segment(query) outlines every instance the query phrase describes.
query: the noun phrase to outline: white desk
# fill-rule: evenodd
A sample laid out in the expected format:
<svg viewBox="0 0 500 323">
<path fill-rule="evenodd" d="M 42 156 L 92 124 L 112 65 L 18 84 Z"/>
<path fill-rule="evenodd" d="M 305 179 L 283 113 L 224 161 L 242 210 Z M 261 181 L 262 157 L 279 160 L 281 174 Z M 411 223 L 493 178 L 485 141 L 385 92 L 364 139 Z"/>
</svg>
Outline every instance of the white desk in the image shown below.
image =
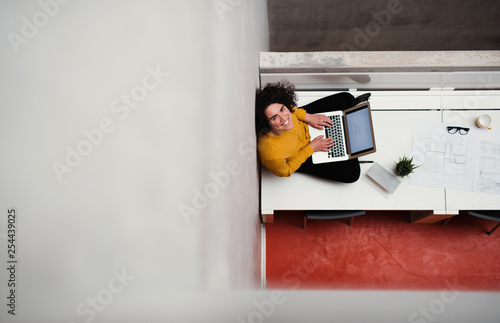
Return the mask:
<svg viewBox="0 0 500 323">
<path fill-rule="evenodd" d="M 433 215 L 433 219 L 429 221 L 422 220 L 418 217 L 414 218 L 417 222 L 430 223 L 458 214 L 458 210 L 471 209 L 500 209 L 500 197 L 496 195 L 475 193 L 412 185 L 405 179 L 391 197 L 387 198 L 362 179 L 372 164 L 361 164 L 362 172 L 360 179 L 356 183 L 346 184 L 324 180 L 298 173 L 286 178 L 277 177 L 263 167 L 262 171 L 261 198 L 261 211 L 265 223 L 273 222 L 274 211 L 281 210 L 392 210 L 431 211 L 424 215 Z M 444 116 L 446 122 L 457 111 L 445 111 L 440 108 L 447 104 L 456 108 L 456 101 L 443 99 L 442 93 L 429 91 L 411 91 L 407 93 L 399 91 L 397 92 L 372 92 L 371 102 L 377 149 L 376 153 L 362 157 L 360 160 L 373 160 L 390 171 L 394 166 L 394 161 L 403 155 L 411 156 L 414 125 L 415 121 L 441 122 Z M 330 92 L 298 92 L 299 107 L 332 93 Z M 500 120 L 500 111 L 487 111 L 495 120 Z M 469 116 L 470 122 L 474 122 L 474 116 Z M 363 93 L 350 92 L 356 96 Z"/>
</svg>

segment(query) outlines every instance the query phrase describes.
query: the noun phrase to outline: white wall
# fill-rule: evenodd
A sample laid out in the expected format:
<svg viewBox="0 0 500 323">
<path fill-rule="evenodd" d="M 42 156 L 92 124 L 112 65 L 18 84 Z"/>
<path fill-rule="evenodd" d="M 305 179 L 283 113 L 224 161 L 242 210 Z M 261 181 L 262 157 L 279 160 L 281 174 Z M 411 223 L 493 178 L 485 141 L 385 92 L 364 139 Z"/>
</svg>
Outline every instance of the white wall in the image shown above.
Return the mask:
<svg viewBox="0 0 500 323">
<path fill-rule="evenodd" d="M 152 297 L 159 299 L 177 291 L 251 289 L 260 286 L 260 228 L 253 103 L 258 80 L 258 52 L 268 48 L 266 1 L 205 0 L 87 1 L 40 0 L 36 1 L 1 1 L 0 6 L 0 115 L 0 260 L 2 269 L 7 263 L 7 214 L 10 207 L 17 210 L 16 319 L 20 321 L 74 322 L 101 321 L 104 313 L 113 313 L 123 299 L 133 303 Z M 8 270 L 0 271 L 0 295 L 8 296 Z M 0 321 L 14 320 L 1 301 Z"/>
</svg>

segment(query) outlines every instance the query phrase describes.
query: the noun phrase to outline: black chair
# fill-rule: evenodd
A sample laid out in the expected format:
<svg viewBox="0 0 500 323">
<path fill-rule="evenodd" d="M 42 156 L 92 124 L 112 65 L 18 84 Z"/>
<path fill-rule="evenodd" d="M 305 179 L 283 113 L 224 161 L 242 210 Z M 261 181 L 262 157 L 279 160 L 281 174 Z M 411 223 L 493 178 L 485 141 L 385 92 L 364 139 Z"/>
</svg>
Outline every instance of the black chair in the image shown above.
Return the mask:
<svg viewBox="0 0 500 323">
<path fill-rule="evenodd" d="M 364 102 L 368 100 L 370 98 L 371 94 L 372 93 L 366 93 L 364 94 L 359 96 L 355 98 L 355 103 L 358 104 L 362 102 Z"/>
<path fill-rule="evenodd" d="M 305 210 L 304 216 L 303 229 L 306 229 L 308 219 L 336 219 L 349 218 L 348 226 L 352 226 L 353 218 L 356 216 L 364 215 L 366 211 L 352 210 Z"/>
<path fill-rule="evenodd" d="M 487 232 L 488 235 L 491 235 L 500 225 L 500 210 L 474 210 L 470 211 L 467 211 L 470 215 L 485 219 L 494 221 L 499 222 L 493 229 Z"/>
</svg>

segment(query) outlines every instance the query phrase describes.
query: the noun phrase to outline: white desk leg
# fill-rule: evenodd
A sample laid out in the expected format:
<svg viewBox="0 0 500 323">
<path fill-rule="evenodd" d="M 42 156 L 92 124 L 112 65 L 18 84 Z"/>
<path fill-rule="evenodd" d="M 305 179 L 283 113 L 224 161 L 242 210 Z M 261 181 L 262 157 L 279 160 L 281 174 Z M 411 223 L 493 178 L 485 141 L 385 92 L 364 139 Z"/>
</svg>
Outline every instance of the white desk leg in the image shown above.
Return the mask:
<svg viewBox="0 0 500 323">
<path fill-rule="evenodd" d="M 274 221 L 274 210 L 262 210 L 261 212 L 262 216 L 262 220 L 264 224 L 273 223 Z"/>
<path fill-rule="evenodd" d="M 444 210 L 435 210 L 429 211 L 431 210 L 427 211 L 411 211 L 411 223 L 424 224 L 429 224 L 436 223 L 443 220 L 446 220 L 454 216 L 459 213 L 450 213 L 450 211 Z"/>
</svg>

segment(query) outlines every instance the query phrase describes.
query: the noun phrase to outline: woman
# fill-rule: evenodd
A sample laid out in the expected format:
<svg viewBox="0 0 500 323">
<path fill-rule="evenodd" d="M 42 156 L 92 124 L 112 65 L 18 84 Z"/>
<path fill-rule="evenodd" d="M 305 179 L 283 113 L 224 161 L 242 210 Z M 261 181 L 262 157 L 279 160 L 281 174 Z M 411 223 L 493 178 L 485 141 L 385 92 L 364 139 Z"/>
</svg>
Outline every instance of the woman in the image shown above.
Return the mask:
<svg viewBox="0 0 500 323">
<path fill-rule="evenodd" d="M 274 174 L 281 177 L 289 176 L 296 171 L 339 182 L 352 183 L 358 180 L 360 175 L 360 167 L 357 159 L 331 163 L 313 164 L 311 156 L 314 152 L 330 150 L 334 143 L 332 138 L 325 138 L 321 136 L 311 139 L 308 129 L 308 125 L 320 129 L 331 126 L 332 121 L 322 113 L 335 110 L 343 110 L 356 105 L 356 99 L 350 94 L 345 92 L 332 95 L 313 102 L 300 108 L 296 108 L 296 96 L 294 86 L 287 82 L 279 82 L 266 85 L 263 89 L 257 91 L 256 100 L 256 127 L 259 135 L 258 142 L 258 151 L 262 164 Z"/>
</svg>

